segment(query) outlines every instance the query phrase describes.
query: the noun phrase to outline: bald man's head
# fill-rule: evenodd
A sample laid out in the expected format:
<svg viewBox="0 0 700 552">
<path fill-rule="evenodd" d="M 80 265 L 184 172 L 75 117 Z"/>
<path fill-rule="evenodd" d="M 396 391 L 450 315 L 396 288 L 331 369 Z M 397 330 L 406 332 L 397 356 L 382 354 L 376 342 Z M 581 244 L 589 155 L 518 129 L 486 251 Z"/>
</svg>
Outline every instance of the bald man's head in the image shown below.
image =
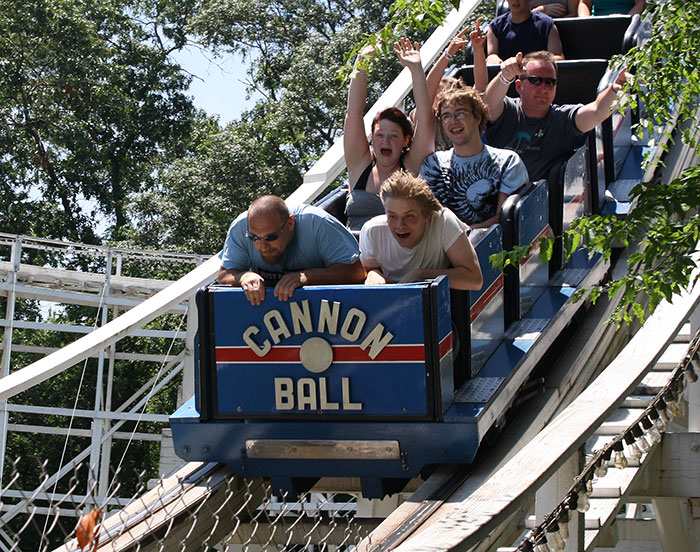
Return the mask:
<svg viewBox="0 0 700 552">
<path fill-rule="evenodd" d="M 272 195 L 266 195 L 255 200 L 251 205 L 247 213 L 248 233 L 256 248 L 265 262 L 273 266 L 281 262 L 285 250 L 291 242 L 294 235 L 295 219 L 290 214 L 286 204 L 280 197 Z"/>
<path fill-rule="evenodd" d="M 283 199 L 274 195 L 266 195 L 260 197 L 253 201 L 248 210 L 248 218 L 260 216 L 267 217 L 272 216 L 276 216 L 281 223 L 288 218 L 290 214 L 287 206 Z"/>
</svg>

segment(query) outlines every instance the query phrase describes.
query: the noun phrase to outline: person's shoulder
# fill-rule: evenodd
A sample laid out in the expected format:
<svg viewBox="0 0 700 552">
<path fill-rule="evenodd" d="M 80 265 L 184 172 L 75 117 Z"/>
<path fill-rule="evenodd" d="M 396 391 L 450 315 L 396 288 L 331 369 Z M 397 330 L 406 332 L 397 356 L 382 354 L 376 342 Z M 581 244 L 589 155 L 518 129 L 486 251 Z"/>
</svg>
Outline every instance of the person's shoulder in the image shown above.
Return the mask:
<svg viewBox="0 0 700 552">
<path fill-rule="evenodd" d="M 554 25 L 554 19 L 550 16 L 542 12 L 538 11 L 532 11 L 531 14 L 532 12 L 533 21 L 539 21 L 544 22 L 550 25 Z"/>
<path fill-rule="evenodd" d="M 438 150 L 427 156 L 424 160 L 421 166 L 421 175 L 423 176 L 427 175 L 424 169 L 428 169 L 429 172 L 447 164 L 449 164 L 452 157 L 453 148 L 446 150 Z"/>
<path fill-rule="evenodd" d="M 490 156 L 495 158 L 496 157 L 506 158 L 517 157 L 519 158 L 518 154 L 514 151 L 509 149 L 501 148 L 496 147 L 491 145 L 485 144 L 484 147 L 484 151 Z"/>
<path fill-rule="evenodd" d="M 441 165 L 449 164 L 453 157 L 454 152 L 454 148 L 448 148 L 450 149 L 437 151 L 432 154 L 433 159 Z"/>
<path fill-rule="evenodd" d="M 228 232 L 230 233 L 236 229 L 242 226 L 247 229 L 247 210 L 238 215 L 234 219 L 230 224 Z"/>
<path fill-rule="evenodd" d="M 466 226 L 452 210 L 448 208 L 443 206 L 440 211 L 434 213 L 432 217 L 439 219 L 444 223 L 455 223 L 461 226 Z"/>
<path fill-rule="evenodd" d="M 510 11 L 507 12 L 502 14 L 498 16 L 491 20 L 489 24 L 489 26 L 499 27 L 503 26 L 506 22 L 510 21 Z"/>
<path fill-rule="evenodd" d="M 459 231 L 468 232 L 469 226 L 465 223 L 450 209 L 443 206 L 441 210 L 433 214 L 433 220 L 436 220 L 441 227 L 443 232 L 452 232 Z"/>
<path fill-rule="evenodd" d="M 330 221 L 338 221 L 333 216 L 324 210 L 315 206 L 307 204 L 299 204 L 291 209 L 291 214 L 295 216 L 296 219 L 301 220 L 311 220 L 322 219 Z"/>
<path fill-rule="evenodd" d="M 518 153 L 509 149 L 493 147 L 494 146 L 485 145 L 485 150 L 491 158 L 503 167 L 510 166 L 524 165 L 522 159 Z"/>
</svg>

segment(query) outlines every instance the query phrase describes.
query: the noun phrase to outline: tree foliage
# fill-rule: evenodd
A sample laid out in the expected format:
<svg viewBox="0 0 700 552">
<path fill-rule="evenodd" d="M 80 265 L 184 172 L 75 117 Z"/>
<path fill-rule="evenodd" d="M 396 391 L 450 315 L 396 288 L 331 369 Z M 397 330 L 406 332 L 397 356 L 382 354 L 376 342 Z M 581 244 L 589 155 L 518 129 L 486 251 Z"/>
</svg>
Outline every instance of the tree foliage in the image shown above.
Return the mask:
<svg viewBox="0 0 700 552">
<path fill-rule="evenodd" d="M 157 186 L 134 197 L 130 210 L 135 222 L 130 241 L 150 247 L 182 248 L 189 251 L 211 253 L 221 249 L 229 223 L 261 193 L 289 194 L 301 184 L 304 172 L 340 137 L 345 111 L 346 85 L 337 76 L 349 52 L 367 33 L 378 30 L 388 16 L 389 1 L 344 0 L 246 1 L 217 1 L 205 0 L 188 28 L 194 40 L 221 55 L 245 56 L 250 61 L 247 79 L 248 89 L 259 98 L 253 108 L 243 113 L 240 119 L 221 129 L 213 119 L 200 113 L 184 155 L 163 167 Z M 369 101 L 374 100 L 399 71 L 400 66 L 392 57 L 379 64 L 369 95 Z"/>
<path fill-rule="evenodd" d="M 623 219 L 612 215 L 590 216 L 574 221 L 571 230 L 563 236 L 566 254 L 570 256 L 582 242 L 593 252 L 599 252 L 609 259 L 614 248 L 620 245 L 637 246 L 638 251 L 628 256 L 628 272 L 621 278 L 579 293 L 577 297 L 588 296 L 593 302 L 604 293 L 611 297 L 620 292 L 624 294 L 621 305 L 613 315 L 613 321 L 630 323 L 635 317 L 641 321 L 664 299 L 671 300 L 674 295 L 697 284 L 696 257 L 700 235 L 700 219 L 697 215 L 700 204 L 700 167 L 692 165 L 671 181 L 664 181 L 663 176 L 637 186 L 631 192 L 633 210 Z M 700 40 L 700 11 L 687 9 L 687 5 L 679 0 L 668 0 L 651 4 L 648 13 L 651 36 L 646 42 L 613 61 L 614 66 L 630 68 L 636 75 L 626 87 L 622 106 L 639 110 L 642 116 L 636 130 L 638 136 L 665 136 L 672 142 L 682 141 L 700 154 L 696 131 L 700 92 L 700 61 L 697 55 L 697 45 Z M 516 262 L 530 251 L 530 245 L 493 257 L 496 265 L 505 266 Z M 549 260 L 550 243 L 549 248 L 541 247 L 543 261 Z M 648 310 L 642 306 L 641 296 L 648 298 Z M 644 165 L 661 160 L 647 158 Z M 666 126 L 668 122 L 675 128 L 673 132 Z"/>
<path fill-rule="evenodd" d="M 94 223 L 98 215 L 110 216 L 116 233 L 127 224 L 126 197 L 151 183 L 154 160 L 190 130 L 191 99 L 184 94 L 189 80 L 169 58 L 161 30 L 155 9 L 144 13 L 138 4 L 112 0 L 85 3 L 77 0 L 0 0 L 0 173 L 6 193 L 1 201 L 16 207 L 2 211 L 0 229 L 44 236 L 63 237 L 94 243 L 98 238 Z M 177 34 L 166 30 L 165 36 Z"/>
</svg>

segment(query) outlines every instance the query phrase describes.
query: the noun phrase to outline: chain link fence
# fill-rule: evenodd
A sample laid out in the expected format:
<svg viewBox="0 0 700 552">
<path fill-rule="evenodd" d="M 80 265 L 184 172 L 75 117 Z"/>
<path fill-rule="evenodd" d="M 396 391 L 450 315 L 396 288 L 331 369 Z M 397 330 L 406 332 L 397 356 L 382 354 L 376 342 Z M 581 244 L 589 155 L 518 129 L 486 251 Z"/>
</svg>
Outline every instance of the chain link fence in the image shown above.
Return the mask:
<svg viewBox="0 0 700 552">
<path fill-rule="evenodd" d="M 351 494 L 310 492 L 295 498 L 273 496 L 268 482 L 262 479 L 243 479 L 238 477 L 224 464 L 187 463 L 173 474 L 154 481 L 143 482 L 129 499 L 119 498 L 120 483 L 111 485 L 112 495 L 105 497 L 94 497 L 95 483 L 91 485 L 86 462 L 76 464 L 61 489 L 47 472 L 41 473 L 41 483 L 32 493 L 21 489 L 22 470 L 28 463 L 19 459 L 12 464 L 10 481 L 0 492 L 2 511 L 0 518 L 0 551 L 158 551 L 306 551 L 350 551 L 377 526 L 381 519 L 358 517 L 358 500 Z M 79 494 L 83 488 L 88 488 L 87 494 Z M 81 540 L 76 539 L 76 531 L 80 534 Z"/>
</svg>

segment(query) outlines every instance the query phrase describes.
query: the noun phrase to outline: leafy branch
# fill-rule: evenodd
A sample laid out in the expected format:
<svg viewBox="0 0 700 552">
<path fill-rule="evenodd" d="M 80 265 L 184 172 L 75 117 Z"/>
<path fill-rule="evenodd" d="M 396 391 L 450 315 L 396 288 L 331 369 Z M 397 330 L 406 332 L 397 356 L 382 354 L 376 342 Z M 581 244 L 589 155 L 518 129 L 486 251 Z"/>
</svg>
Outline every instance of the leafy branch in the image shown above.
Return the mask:
<svg viewBox="0 0 700 552">
<path fill-rule="evenodd" d="M 360 60 L 355 64 L 358 53 L 368 46 L 375 46 L 379 58 L 393 53 L 393 44 L 410 30 L 423 33 L 444 23 L 445 19 L 451 10 L 459 8 L 460 0 L 397 0 L 389 9 L 389 22 L 376 33 L 366 34 L 363 41 L 354 47 L 345 57 L 345 62 L 338 75 L 344 86 L 360 66 L 370 73 L 376 58 L 367 58 Z M 489 18 L 495 14 L 495 2 L 491 0 L 486 0 L 481 2 L 476 11 L 472 15 L 470 25 L 480 17 Z"/>
</svg>

